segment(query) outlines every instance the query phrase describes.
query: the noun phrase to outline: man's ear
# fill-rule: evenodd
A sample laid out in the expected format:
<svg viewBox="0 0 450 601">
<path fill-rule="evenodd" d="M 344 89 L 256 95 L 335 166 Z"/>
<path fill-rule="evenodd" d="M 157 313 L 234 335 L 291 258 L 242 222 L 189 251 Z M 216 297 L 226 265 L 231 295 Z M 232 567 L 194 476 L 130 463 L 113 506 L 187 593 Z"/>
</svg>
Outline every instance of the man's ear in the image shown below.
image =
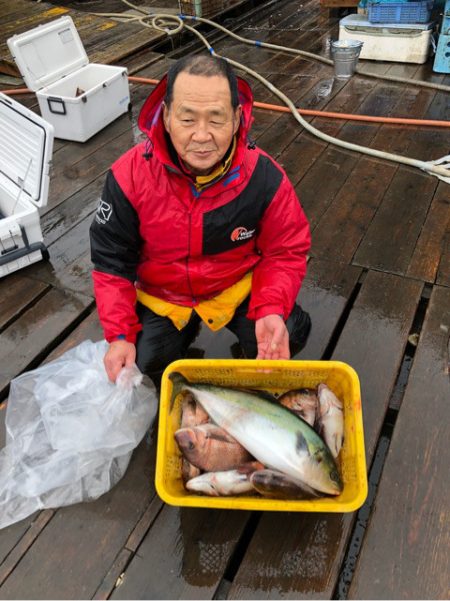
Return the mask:
<svg viewBox="0 0 450 601">
<path fill-rule="evenodd" d="M 236 109 L 234 115 L 234 123 L 233 134 L 234 136 L 237 132 L 239 128 L 242 114 L 242 107 L 240 104 Z"/>
<path fill-rule="evenodd" d="M 162 103 L 163 109 L 163 120 L 166 131 L 169 132 L 169 110 L 165 102 Z"/>
</svg>

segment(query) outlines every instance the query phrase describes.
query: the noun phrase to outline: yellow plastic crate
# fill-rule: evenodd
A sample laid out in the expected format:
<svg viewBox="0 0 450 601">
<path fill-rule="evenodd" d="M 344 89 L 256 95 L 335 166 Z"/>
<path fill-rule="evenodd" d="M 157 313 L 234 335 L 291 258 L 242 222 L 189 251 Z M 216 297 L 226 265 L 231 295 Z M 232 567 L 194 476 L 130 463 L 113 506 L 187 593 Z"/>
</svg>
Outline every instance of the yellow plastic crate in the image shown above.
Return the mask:
<svg viewBox="0 0 450 601">
<path fill-rule="evenodd" d="M 162 500 L 171 505 L 208 508 L 277 511 L 326 512 L 350 512 L 360 508 L 367 496 L 367 478 L 359 379 L 353 368 L 343 362 L 324 361 L 219 360 L 187 359 L 173 362 L 165 370 L 162 381 L 156 466 L 156 490 Z M 174 438 L 174 432 L 180 427 L 181 415 L 181 399 L 179 394 L 171 409 L 172 383 L 167 376 L 173 372 L 179 372 L 192 383 L 210 383 L 216 385 L 266 390 L 274 394 L 280 394 L 288 390 L 307 387 L 312 388 L 322 382 L 326 383 L 343 402 L 345 427 L 343 447 L 339 456 L 340 471 L 344 482 L 343 492 L 338 496 L 307 500 L 281 500 L 248 495 L 225 497 L 212 497 L 195 494 L 185 489 L 181 476 L 181 454 Z"/>
</svg>

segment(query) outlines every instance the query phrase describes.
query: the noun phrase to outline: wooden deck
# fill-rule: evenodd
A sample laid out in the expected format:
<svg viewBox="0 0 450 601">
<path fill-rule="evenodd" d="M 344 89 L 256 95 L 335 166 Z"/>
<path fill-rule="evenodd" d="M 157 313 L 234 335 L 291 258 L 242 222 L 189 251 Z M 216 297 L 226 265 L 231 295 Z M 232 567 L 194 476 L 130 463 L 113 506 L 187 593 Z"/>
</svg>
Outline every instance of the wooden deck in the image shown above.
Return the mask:
<svg viewBox="0 0 450 601">
<path fill-rule="evenodd" d="M 367 462 L 369 469 L 369 499 L 360 511 L 352 514 L 301 514 L 182 509 L 163 504 L 154 490 L 155 430 L 136 450 L 123 481 L 96 502 L 43 511 L 0 531 L 0 599 L 368 599 L 447 599 L 450 595 L 450 511 L 448 498 L 450 398 L 449 361 L 450 303 L 449 185 L 413 169 L 331 147 L 297 127 L 290 115 L 255 110 L 254 138 L 283 165 L 295 185 L 312 226 L 313 244 L 307 277 L 299 298 L 314 320 L 312 334 L 299 359 L 338 359 L 353 365 L 361 380 Z M 136 125 L 138 111 L 151 88 L 132 84 L 132 115 L 124 115 L 84 144 L 56 141 L 48 207 L 43 210 L 41 222 L 51 261 L 38 263 L 0 280 L 0 401 L 7 398 L 10 379 L 51 359 L 84 339 L 101 339 L 91 287 L 88 231 L 109 165 L 140 138 Z M 447 120 L 450 116 L 449 94 L 357 76 L 346 82 L 334 81 L 331 67 L 315 62 L 240 45 L 225 38 L 214 43 L 217 51 L 257 69 L 288 94 L 301 107 L 360 113 Z M 317 0 L 298 2 L 281 0 L 267 12 L 262 5 L 242 20 L 241 35 L 321 53 L 337 32 L 337 19 L 321 11 Z M 449 154 L 449 129 L 379 125 L 315 118 L 316 127 L 341 138 L 427 160 Z M 202 331 L 191 352 L 209 357 L 230 357 L 235 338 L 224 331 L 213 337 Z M 371 63 L 371 70 L 450 84 L 450 77 L 433 73 L 430 65 Z M 158 79 L 182 49 L 166 55 L 149 50 L 151 61 L 136 74 Z M 259 83 L 253 86 L 256 100 L 277 102 Z M 131 53 L 119 63 L 137 67 L 143 56 Z M 36 106 L 33 95 L 18 98 L 29 106 Z M 6 400 L 0 407 L 0 424 L 4 423 Z M 0 446 L 4 444 L 4 426 L 0 427 Z"/>
</svg>

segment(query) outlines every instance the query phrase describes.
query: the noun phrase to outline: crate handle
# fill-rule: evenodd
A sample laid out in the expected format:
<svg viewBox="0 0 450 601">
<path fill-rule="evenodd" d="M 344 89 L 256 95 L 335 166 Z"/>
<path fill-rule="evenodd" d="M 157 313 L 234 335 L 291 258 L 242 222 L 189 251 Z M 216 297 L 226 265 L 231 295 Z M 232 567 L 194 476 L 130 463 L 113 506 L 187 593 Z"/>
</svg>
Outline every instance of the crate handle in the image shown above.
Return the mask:
<svg viewBox="0 0 450 601">
<path fill-rule="evenodd" d="M 65 103 L 61 98 L 53 97 L 48 97 L 47 100 L 50 112 L 56 114 L 65 115 L 67 114 L 66 109 Z"/>
<path fill-rule="evenodd" d="M 274 371 L 274 368 L 266 367 L 260 366 L 262 367 L 254 367 L 250 368 L 242 367 L 236 367 L 234 368 L 237 373 L 245 374 L 266 373 L 270 373 Z"/>
</svg>

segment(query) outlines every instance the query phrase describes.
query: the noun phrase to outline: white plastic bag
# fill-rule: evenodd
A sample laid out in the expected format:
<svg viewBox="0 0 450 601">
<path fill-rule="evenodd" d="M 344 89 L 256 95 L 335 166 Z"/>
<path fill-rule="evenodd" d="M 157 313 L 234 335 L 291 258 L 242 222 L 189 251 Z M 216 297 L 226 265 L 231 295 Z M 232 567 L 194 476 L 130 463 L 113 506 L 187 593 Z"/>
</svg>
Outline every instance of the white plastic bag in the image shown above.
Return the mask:
<svg viewBox="0 0 450 601">
<path fill-rule="evenodd" d="M 128 466 L 132 451 L 143 438 L 157 412 L 158 400 L 155 388 L 142 385 L 142 375 L 136 366 L 122 369 L 115 385 L 108 380 L 102 361 L 108 347 L 106 342 L 94 343 L 88 339 L 56 360 L 24 374 L 12 381 L 6 413 L 6 445 L 0 452 L 0 528 L 18 521 L 39 509 L 62 506 L 95 499 L 112 488 L 123 476 Z"/>
</svg>

